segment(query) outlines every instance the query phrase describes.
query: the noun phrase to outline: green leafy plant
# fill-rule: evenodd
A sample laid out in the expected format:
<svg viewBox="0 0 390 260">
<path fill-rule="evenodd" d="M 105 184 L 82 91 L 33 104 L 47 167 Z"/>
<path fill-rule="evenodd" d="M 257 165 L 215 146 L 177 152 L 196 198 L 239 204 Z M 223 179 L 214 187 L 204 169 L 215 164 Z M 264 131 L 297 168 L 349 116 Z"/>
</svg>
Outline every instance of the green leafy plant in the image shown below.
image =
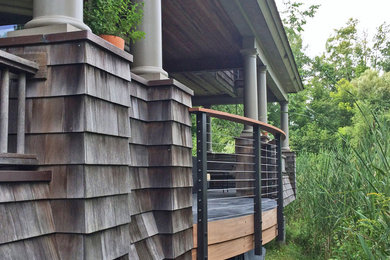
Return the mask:
<svg viewBox="0 0 390 260">
<path fill-rule="evenodd" d="M 137 26 L 142 22 L 143 14 L 143 3 L 135 3 L 130 0 L 89 0 L 85 2 L 84 13 L 84 22 L 90 27 L 94 33 L 99 35 L 104 34 L 118 36 L 128 41 L 135 41 L 143 38 L 145 33 L 141 31 L 137 30 Z"/>
</svg>

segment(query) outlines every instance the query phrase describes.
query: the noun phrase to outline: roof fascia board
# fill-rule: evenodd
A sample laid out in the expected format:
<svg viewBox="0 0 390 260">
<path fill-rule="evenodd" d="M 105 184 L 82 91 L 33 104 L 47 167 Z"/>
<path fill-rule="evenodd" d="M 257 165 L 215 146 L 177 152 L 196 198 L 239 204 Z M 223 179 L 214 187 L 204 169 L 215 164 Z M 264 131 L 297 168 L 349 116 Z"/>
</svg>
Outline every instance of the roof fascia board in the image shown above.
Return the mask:
<svg viewBox="0 0 390 260">
<path fill-rule="evenodd" d="M 303 90 L 303 86 L 295 61 L 292 51 L 281 20 L 277 9 L 274 0 L 257 0 L 261 10 L 262 10 L 265 20 L 269 28 L 278 49 L 289 73 L 289 75 L 293 82 L 296 91 Z"/>
<path fill-rule="evenodd" d="M 291 49 L 282 24 L 279 18 L 276 7 L 274 9 L 274 13 L 272 13 L 266 0 L 251 0 L 251 4 L 257 4 L 259 9 L 261 10 L 268 27 L 274 43 L 286 69 L 295 91 L 303 90 L 303 86 L 295 62 Z M 259 43 L 262 36 L 256 29 L 257 25 L 253 24 L 253 20 L 248 17 L 247 13 L 240 0 L 233 0 L 231 1 L 226 1 L 224 7 L 232 10 L 236 9 L 240 10 L 241 17 L 239 19 L 236 14 L 233 20 L 238 28 L 239 27 L 241 34 L 243 30 L 246 33 L 242 36 L 255 36 Z M 279 24 L 275 21 L 274 17 L 275 13 L 279 19 Z M 267 62 L 266 66 L 272 67 L 270 62 Z M 233 8 L 231 2 L 235 2 L 235 6 Z M 265 60 L 265 55 L 262 55 L 262 60 Z M 272 76 L 276 76 L 274 72 Z M 247 4 L 250 2 L 244 2 Z M 258 43 L 259 46 L 262 45 Z M 262 50 L 264 50 L 263 46 Z"/>
</svg>

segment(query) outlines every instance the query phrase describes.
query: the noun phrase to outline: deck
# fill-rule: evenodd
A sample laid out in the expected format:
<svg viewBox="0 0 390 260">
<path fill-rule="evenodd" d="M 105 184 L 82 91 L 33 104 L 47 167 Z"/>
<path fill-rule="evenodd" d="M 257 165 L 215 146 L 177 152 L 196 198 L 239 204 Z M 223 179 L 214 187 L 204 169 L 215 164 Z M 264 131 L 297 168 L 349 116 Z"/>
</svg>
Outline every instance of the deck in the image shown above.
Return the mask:
<svg viewBox="0 0 390 260">
<path fill-rule="evenodd" d="M 236 256 L 254 249 L 254 231 L 253 198 L 248 198 L 236 197 L 235 192 L 223 192 L 221 190 L 208 192 L 208 253 L 209 259 L 224 259 Z M 264 198 L 262 200 L 262 215 L 263 245 L 277 237 L 277 205 L 275 200 Z M 194 245 L 192 252 L 192 258 L 196 260 L 197 236 L 197 225 L 194 224 L 193 231 Z M 197 211 L 197 205 L 196 194 L 193 194 L 193 209 L 194 222 L 196 223 Z"/>
</svg>

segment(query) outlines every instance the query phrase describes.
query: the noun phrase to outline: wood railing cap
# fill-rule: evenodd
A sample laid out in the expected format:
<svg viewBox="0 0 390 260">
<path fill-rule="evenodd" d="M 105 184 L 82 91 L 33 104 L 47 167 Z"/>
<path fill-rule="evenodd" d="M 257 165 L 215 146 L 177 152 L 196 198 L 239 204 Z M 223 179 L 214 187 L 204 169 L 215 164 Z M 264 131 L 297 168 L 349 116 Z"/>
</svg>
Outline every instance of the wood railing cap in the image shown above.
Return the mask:
<svg viewBox="0 0 390 260">
<path fill-rule="evenodd" d="M 228 120 L 234 122 L 243 124 L 247 125 L 256 126 L 256 125 L 260 126 L 262 130 L 266 131 L 275 135 L 280 134 L 283 139 L 287 137 L 286 136 L 285 132 L 278 128 L 274 126 L 260 121 L 245 117 L 215 110 L 203 108 L 196 107 L 198 108 L 191 108 L 188 110 L 192 113 L 196 113 L 198 112 L 205 113 L 212 117 Z"/>
<path fill-rule="evenodd" d="M 29 74 L 34 74 L 38 71 L 39 67 L 37 63 L 20 57 L 4 51 L 0 50 L 0 69 L 5 67 L 6 68 L 10 68 L 8 69 L 12 72 L 25 72 Z"/>
</svg>

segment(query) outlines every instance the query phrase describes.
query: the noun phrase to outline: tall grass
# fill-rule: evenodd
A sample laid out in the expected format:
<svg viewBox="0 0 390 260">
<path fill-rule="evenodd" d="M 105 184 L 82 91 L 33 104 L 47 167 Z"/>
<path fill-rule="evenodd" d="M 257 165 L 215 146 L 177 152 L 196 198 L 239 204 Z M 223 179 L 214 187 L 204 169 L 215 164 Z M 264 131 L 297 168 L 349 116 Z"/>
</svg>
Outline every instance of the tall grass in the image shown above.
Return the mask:
<svg viewBox="0 0 390 260">
<path fill-rule="evenodd" d="M 322 151 L 318 154 L 302 153 L 297 157 L 297 169 L 298 199 L 289 211 L 289 218 L 294 218 L 295 223 L 299 223 L 299 243 L 311 254 L 316 254 L 326 259 L 390 259 L 390 146 L 389 142 L 390 132 L 390 125 L 385 116 L 379 117 L 373 114 L 367 117 L 367 130 L 358 138 L 358 142 L 352 146 L 347 143 L 341 147 L 336 147 L 331 150 Z"/>
</svg>

